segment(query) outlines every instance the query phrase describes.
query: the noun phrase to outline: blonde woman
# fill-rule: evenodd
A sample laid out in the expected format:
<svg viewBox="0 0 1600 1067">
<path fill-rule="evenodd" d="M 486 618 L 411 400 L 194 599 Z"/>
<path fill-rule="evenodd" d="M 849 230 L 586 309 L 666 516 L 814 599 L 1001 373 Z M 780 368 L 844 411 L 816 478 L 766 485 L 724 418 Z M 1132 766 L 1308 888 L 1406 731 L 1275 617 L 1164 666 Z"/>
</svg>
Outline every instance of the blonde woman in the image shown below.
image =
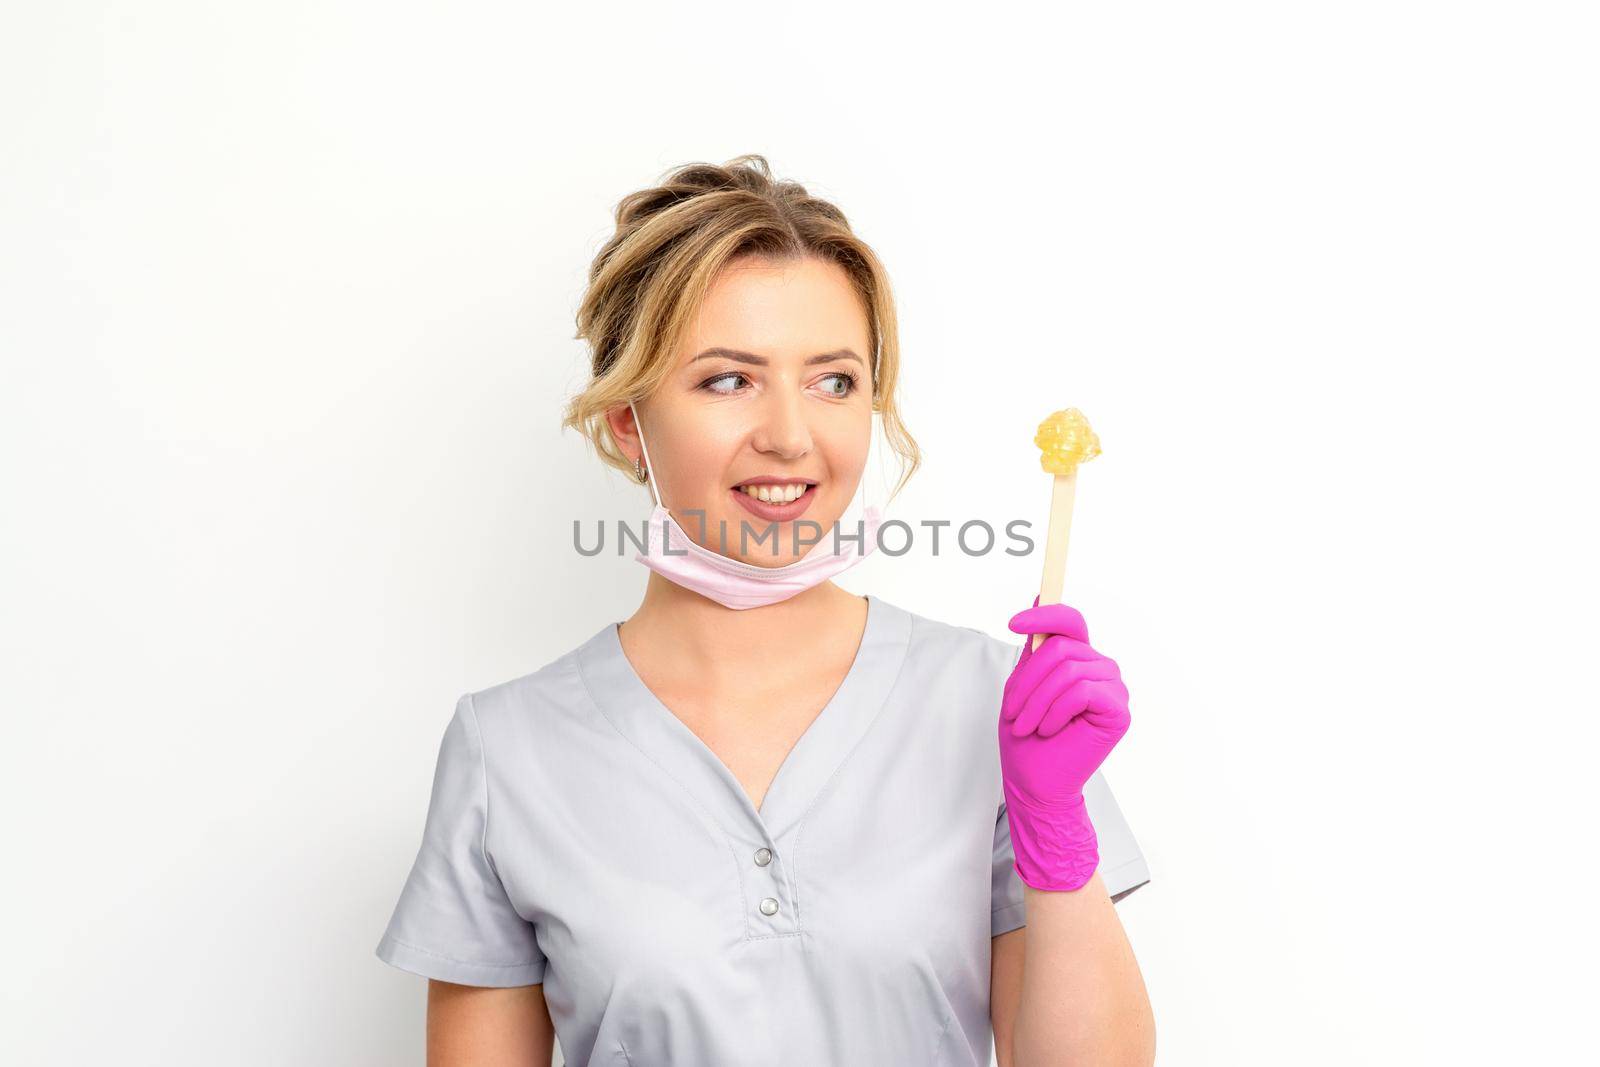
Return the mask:
<svg viewBox="0 0 1600 1067">
<path fill-rule="evenodd" d="M 619 202 L 615 233 L 596 256 L 577 323 L 592 352 L 592 379 L 566 413 L 608 464 L 636 478 L 652 497 L 650 534 L 635 556 L 649 573 L 640 607 L 531 674 L 462 696 L 443 738 L 421 847 L 377 955 L 428 979 L 428 1061 L 431 1065 L 546 1064 L 557 1036 L 568 1064 L 984 1066 L 992 1044 L 1001 1065 L 1152 1063 L 1153 1021 L 1140 973 L 1111 902 L 1149 880 L 1145 862 L 1097 766 L 1127 726 L 1126 691 L 1069 606 L 1027 607 L 1011 621 L 1016 633 L 1050 633 L 1037 650 L 844 591 L 830 580 L 872 550 L 881 516 L 862 490 L 875 413 L 907 480 L 920 460 L 895 403 L 901 361 L 885 269 L 836 207 L 773 175 L 760 155 L 689 166 Z"/>
</svg>

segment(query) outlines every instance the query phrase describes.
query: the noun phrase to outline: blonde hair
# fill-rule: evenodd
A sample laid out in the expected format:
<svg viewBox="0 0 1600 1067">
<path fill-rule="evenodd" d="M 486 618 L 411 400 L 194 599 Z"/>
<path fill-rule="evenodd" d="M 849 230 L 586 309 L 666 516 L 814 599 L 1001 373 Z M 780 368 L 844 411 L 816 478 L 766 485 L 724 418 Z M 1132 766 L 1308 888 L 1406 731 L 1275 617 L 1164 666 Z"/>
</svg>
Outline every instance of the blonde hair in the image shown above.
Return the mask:
<svg viewBox="0 0 1600 1067">
<path fill-rule="evenodd" d="M 764 156 L 746 153 L 720 165 L 693 162 L 667 173 L 658 185 L 624 196 L 615 209 L 616 230 L 597 254 L 589 270 L 588 286 L 576 315 L 577 337 L 589 343 L 592 376 L 585 389 L 569 401 L 561 427 L 579 429 L 607 464 L 632 476 L 633 463 L 619 448 L 604 417 L 609 409 L 647 398 L 672 370 L 672 359 L 719 271 L 733 258 L 748 254 L 785 259 L 817 256 L 839 264 L 867 308 L 870 340 L 873 348 L 872 410 L 880 412 L 885 438 L 901 462 L 901 475 L 890 495 L 897 493 L 921 465 L 920 450 L 901 420 L 895 400 L 899 363 L 896 317 L 887 273 L 871 249 L 852 232 L 844 212 L 792 181 L 774 179 Z"/>
</svg>

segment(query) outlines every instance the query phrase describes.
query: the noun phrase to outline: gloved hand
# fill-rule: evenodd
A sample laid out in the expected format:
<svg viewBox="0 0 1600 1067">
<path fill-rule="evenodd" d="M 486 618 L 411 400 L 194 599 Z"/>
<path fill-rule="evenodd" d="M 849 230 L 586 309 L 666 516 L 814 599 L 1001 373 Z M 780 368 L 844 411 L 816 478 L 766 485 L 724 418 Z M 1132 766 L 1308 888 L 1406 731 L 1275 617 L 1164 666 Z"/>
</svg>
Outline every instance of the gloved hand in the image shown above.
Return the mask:
<svg viewBox="0 0 1600 1067">
<path fill-rule="evenodd" d="M 999 724 L 999 742 L 1004 791 L 1017 873 L 1024 883 L 1040 890 L 1075 890 L 1088 882 L 1099 865 L 1097 839 L 1086 809 L 1082 789 L 1129 727 L 1128 695 L 1116 663 L 1089 647 L 1086 623 L 1078 611 L 1064 604 L 1039 606 L 1035 596 L 1034 606 L 1013 615 L 1008 628 L 1026 636 L 1021 656 L 1004 685 Z M 1048 633 L 1036 651 L 1031 648 L 1033 633 Z"/>
</svg>

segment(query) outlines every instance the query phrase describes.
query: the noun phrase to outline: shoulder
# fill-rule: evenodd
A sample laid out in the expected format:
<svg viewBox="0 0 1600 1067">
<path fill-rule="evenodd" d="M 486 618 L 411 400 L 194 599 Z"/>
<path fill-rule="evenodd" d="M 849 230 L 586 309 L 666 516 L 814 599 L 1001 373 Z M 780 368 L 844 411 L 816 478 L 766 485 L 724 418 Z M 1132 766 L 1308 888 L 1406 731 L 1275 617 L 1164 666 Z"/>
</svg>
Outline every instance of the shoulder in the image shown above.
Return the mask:
<svg viewBox="0 0 1600 1067">
<path fill-rule="evenodd" d="M 998 752 L 994 739 L 1001 694 L 1022 647 L 1020 634 L 1013 643 L 991 635 L 975 627 L 912 612 L 906 659 L 896 687 L 896 702 L 911 707 L 919 720 L 941 722 L 946 730 L 924 732 L 930 746 L 953 745 L 943 756 L 956 779 L 978 765 L 989 767 L 994 804 L 1000 803 Z"/>
<path fill-rule="evenodd" d="M 997 677 L 1003 680 L 1008 675 L 1021 652 L 1021 637 L 1005 640 L 971 626 L 907 611 L 911 622 L 908 654 L 919 669 L 942 674 L 953 668 L 988 681 Z"/>
<path fill-rule="evenodd" d="M 534 670 L 507 680 L 469 691 L 461 699 L 482 738 L 486 754 L 492 758 L 496 752 L 522 752 L 544 747 L 573 723 L 586 717 L 587 697 L 578 669 L 578 658 L 586 643 L 556 657 Z"/>
</svg>

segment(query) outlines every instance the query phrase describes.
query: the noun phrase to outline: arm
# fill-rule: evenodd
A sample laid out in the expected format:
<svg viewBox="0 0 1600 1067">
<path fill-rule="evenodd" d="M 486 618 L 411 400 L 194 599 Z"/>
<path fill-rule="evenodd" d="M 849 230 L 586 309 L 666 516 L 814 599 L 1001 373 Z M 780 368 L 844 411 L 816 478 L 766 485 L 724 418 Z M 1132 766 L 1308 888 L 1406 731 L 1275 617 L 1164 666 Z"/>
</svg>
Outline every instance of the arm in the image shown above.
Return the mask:
<svg viewBox="0 0 1600 1067">
<path fill-rule="evenodd" d="M 1098 872 L 1080 892 L 1056 893 L 1024 888 L 1028 924 L 992 939 L 991 1016 L 998 1067 L 1032 1067 L 1036 1064 L 1152 1064 L 1154 1060 L 1154 1019 L 1142 978 L 1114 907 L 1101 907 L 1129 894 L 1131 888 L 1108 900 Z"/>
<path fill-rule="evenodd" d="M 553 1060 L 554 1033 L 541 985 L 502 988 L 480 987 L 428 980 L 426 1067 L 549 1067 Z"/>
<path fill-rule="evenodd" d="M 1141 1067 L 1155 1063 L 1154 1017 L 1139 968 L 1116 911 L 1098 874 L 1079 890 L 1060 892 L 1025 888 L 1027 929 L 1024 967 L 1012 1038 L 1018 1067 L 1052 1067 L 1071 1064 Z"/>
<path fill-rule="evenodd" d="M 1026 925 L 992 938 L 991 971 L 991 1019 L 995 1049 L 995 1060 L 999 1067 L 1015 1067 L 1013 1044 L 1014 1027 L 1022 992 L 1025 948 Z"/>
<path fill-rule="evenodd" d="M 1003 690 L 999 726 L 1002 785 L 1016 871 L 1023 888 L 1025 964 L 1008 1042 L 1019 1067 L 1052 1067 L 1084 1064 L 1129 1067 L 1154 1063 L 1154 1024 L 1143 980 L 1100 873 L 1099 843 L 1084 790 L 1130 725 L 1129 698 L 1117 664 L 1091 646 L 1083 616 L 1069 605 L 1036 605 L 1012 617 L 1013 632 L 1045 635 L 1035 652 L 1029 636 Z"/>
<path fill-rule="evenodd" d="M 426 1060 L 429 1067 L 551 1067 L 554 1035 L 542 988 L 546 963 L 533 923 L 519 913 L 487 850 L 489 805 L 486 750 L 470 694 L 461 697 L 441 742 L 422 843 L 376 955 L 399 969 L 428 978 Z"/>
</svg>

